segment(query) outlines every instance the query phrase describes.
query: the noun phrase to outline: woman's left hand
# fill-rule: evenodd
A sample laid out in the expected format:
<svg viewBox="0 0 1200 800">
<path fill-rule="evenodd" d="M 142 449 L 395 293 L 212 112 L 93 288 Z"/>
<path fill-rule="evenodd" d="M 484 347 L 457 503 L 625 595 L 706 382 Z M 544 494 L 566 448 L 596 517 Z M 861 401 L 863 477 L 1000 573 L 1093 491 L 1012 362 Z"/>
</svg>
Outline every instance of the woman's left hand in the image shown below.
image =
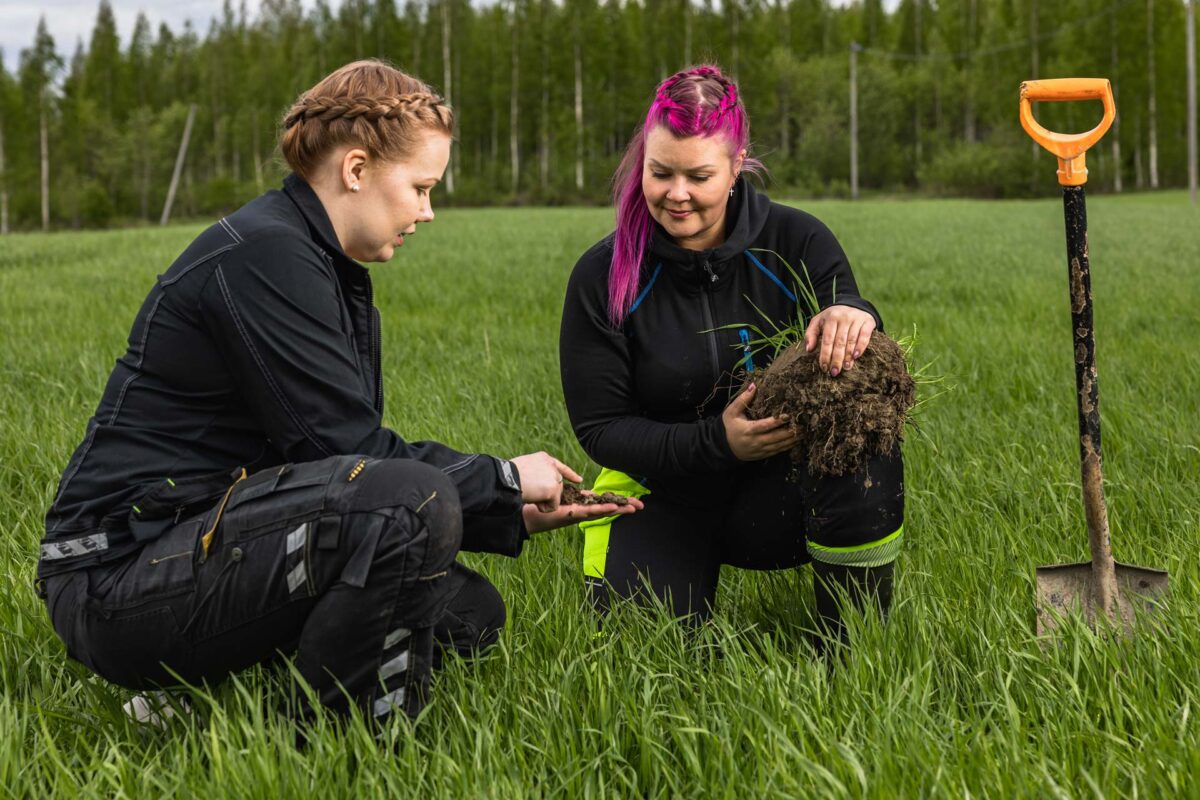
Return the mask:
<svg viewBox="0 0 1200 800">
<path fill-rule="evenodd" d="M 548 512 L 539 510 L 537 504 L 531 503 L 525 504 L 523 510 L 524 521 L 527 531 L 532 534 L 576 524 L 580 522 L 592 519 L 616 515 L 632 514 L 644 507 L 642 501 L 636 498 L 630 497 L 626 506 L 619 506 L 613 503 L 594 505 L 560 505 L 553 511 Z"/>
<path fill-rule="evenodd" d="M 819 366 L 835 377 L 842 371 L 852 369 L 855 361 L 865 352 L 876 326 L 875 318 L 868 312 L 847 305 L 834 305 L 826 308 L 812 318 L 805 332 L 804 342 L 806 352 L 812 352 L 820 344 Z"/>
</svg>

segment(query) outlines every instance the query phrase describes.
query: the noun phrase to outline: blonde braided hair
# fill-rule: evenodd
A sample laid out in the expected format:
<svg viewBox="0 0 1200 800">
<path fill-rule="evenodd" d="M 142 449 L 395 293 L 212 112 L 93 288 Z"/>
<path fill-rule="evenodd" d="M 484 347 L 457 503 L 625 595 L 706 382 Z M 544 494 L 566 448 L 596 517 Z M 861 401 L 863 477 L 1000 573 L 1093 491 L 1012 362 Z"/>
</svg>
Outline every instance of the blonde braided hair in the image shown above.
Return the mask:
<svg viewBox="0 0 1200 800">
<path fill-rule="evenodd" d="M 454 125 L 453 112 L 446 103 L 423 82 L 382 61 L 372 59 L 350 63 L 335 71 L 300 96 L 283 117 L 279 150 L 291 169 L 307 179 L 331 149 L 348 145 L 363 147 L 370 157 L 384 161 L 400 161 L 418 145 L 422 133 L 433 131 L 452 136 Z"/>
</svg>

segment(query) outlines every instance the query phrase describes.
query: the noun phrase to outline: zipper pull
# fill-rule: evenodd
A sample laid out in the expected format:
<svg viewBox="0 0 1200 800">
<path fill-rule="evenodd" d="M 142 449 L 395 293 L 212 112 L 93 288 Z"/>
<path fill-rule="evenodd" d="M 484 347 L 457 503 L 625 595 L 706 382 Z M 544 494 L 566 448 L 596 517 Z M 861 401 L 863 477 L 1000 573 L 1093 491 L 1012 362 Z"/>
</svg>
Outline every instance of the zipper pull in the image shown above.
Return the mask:
<svg viewBox="0 0 1200 800">
<path fill-rule="evenodd" d="M 709 261 L 705 260 L 703 263 L 703 269 L 709 275 L 710 283 L 714 283 L 717 281 L 717 277 L 714 272 Z"/>
<path fill-rule="evenodd" d="M 752 358 L 752 351 L 748 329 L 744 328 L 739 330 L 739 337 L 743 346 L 744 362 L 747 373 L 752 373 L 755 368 Z"/>
</svg>

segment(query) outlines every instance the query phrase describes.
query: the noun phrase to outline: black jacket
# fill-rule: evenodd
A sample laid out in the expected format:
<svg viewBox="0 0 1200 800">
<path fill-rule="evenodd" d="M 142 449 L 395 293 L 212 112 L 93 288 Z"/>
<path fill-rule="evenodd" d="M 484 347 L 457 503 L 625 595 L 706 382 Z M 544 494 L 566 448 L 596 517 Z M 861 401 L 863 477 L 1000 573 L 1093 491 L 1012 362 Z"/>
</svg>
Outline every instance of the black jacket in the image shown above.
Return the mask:
<svg viewBox="0 0 1200 800">
<path fill-rule="evenodd" d="M 632 312 L 618 331 L 608 322 L 608 276 L 613 250 L 611 235 L 593 246 L 577 262 L 568 285 L 560 334 L 560 370 L 567 408 L 576 435 L 587 454 L 599 464 L 644 479 L 681 479 L 724 471 L 739 463 L 729 448 L 720 414 L 738 387 L 733 376 L 750 365 L 746 341 L 758 338 L 749 325 L 768 331 L 794 323 L 800 313 L 795 282 L 780 256 L 801 276 L 805 267 L 822 308 L 838 303 L 869 311 L 883 327 L 874 306 L 860 297 L 846 255 L 827 226 L 805 212 L 770 202 L 741 178 L 727 210 L 725 243 L 708 251 L 680 249 L 657 224 L 652 245 L 642 268 L 639 292 Z M 770 350 L 753 355 L 752 364 L 760 370 L 770 357 Z"/>
<path fill-rule="evenodd" d="M 267 192 L 202 233 L 157 281 L 133 322 L 126 353 L 118 360 L 84 438 L 68 464 L 47 517 L 38 576 L 119 558 L 163 526 L 139 525 L 130 510 L 169 478 L 174 486 L 216 481 L 240 466 L 252 471 L 286 462 L 312 461 L 336 454 L 415 459 L 440 468 L 458 487 L 464 515 L 463 548 L 517 555 L 525 537 L 518 480 L 510 463 L 485 455 L 463 454 L 436 442 L 408 442 L 382 425 L 383 387 L 380 372 L 381 333 L 368 270 L 344 254 L 317 194 L 294 174 L 285 180 L 283 189 Z"/>
</svg>

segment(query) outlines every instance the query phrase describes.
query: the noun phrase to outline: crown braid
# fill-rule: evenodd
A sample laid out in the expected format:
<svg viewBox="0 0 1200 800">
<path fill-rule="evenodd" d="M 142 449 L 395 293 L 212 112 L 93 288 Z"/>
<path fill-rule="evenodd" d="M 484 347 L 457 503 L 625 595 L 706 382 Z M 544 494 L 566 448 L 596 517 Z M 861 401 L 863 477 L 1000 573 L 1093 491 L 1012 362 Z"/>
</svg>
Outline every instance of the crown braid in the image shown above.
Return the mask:
<svg viewBox="0 0 1200 800">
<path fill-rule="evenodd" d="M 283 128 L 289 128 L 304 121 L 316 119 L 326 123 L 336 119 L 355 119 L 360 117 L 372 122 L 382 119 L 395 120 L 405 116 L 412 116 L 427 121 L 433 121 L 432 117 L 442 120 L 441 109 L 446 108 L 442 98 L 430 92 L 414 92 L 400 95 L 380 97 L 361 96 L 345 97 L 322 97 L 306 94 L 295 103 L 284 118 Z"/>
<path fill-rule="evenodd" d="M 364 60 L 347 64 L 327 76 L 297 99 L 281 120 L 280 151 L 290 167 L 304 178 L 309 178 L 333 148 L 345 146 L 361 147 L 373 158 L 389 161 L 401 160 L 416 149 L 430 131 L 453 136 L 454 114 L 444 100 L 422 81 L 382 61 Z"/>
</svg>

